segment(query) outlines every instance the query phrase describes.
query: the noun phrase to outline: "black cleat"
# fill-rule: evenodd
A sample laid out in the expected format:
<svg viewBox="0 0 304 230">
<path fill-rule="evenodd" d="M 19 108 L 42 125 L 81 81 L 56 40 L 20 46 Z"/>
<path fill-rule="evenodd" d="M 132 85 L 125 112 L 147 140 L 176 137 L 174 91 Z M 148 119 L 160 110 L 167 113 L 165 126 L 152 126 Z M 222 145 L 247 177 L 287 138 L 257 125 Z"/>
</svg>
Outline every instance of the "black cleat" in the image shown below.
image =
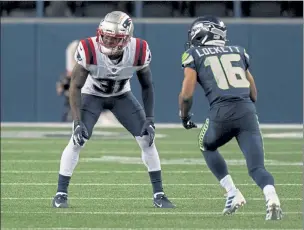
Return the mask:
<svg viewBox="0 0 304 230">
<path fill-rule="evenodd" d="M 58 194 L 53 198 L 52 205 L 55 208 L 68 208 L 67 198 L 67 194 Z"/>
<path fill-rule="evenodd" d="M 159 208 L 174 208 L 175 206 L 166 196 L 164 193 L 159 193 L 158 195 L 157 193 L 155 197 L 154 195 L 154 203 L 153 201 L 154 207 Z"/>
</svg>

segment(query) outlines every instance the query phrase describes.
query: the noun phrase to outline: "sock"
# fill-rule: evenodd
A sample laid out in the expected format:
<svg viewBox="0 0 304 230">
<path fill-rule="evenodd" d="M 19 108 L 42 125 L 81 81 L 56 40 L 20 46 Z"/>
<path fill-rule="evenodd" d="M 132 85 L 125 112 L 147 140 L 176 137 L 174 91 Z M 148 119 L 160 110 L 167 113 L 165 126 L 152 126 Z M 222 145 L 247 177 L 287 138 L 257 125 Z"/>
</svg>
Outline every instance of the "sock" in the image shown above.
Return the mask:
<svg viewBox="0 0 304 230">
<path fill-rule="evenodd" d="M 60 168 L 58 180 L 58 185 L 57 192 L 67 193 L 68 185 L 74 170 L 77 164 L 79 159 L 79 155 L 81 148 L 80 146 L 77 146 L 73 144 L 73 142 L 72 137 L 64 150 L 62 154 L 60 164 Z"/>
<path fill-rule="evenodd" d="M 232 196 L 233 194 L 234 196 L 234 193 L 236 189 L 236 188 L 233 181 L 231 176 L 229 175 L 226 176 L 222 179 L 220 181 L 221 186 L 226 190 L 228 197 Z"/>
<path fill-rule="evenodd" d="M 62 176 L 64 175 L 59 174 L 58 183 L 57 194 L 59 193 L 63 193 L 67 194 L 68 193 L 67 188 L 68 190 L 68 187 L 71 177 L 67 176 Z"/>
<path fill-rule="evenodd" d="M 148 136 L 145 136 L 141 137 L 136 137 L 136 139 L 142 151 L 142 160 L 148 170 L 153 190 L 154 195 L 156 193 L 163 192 L 162 182 L 161 173 L 161 168 L 159 156 L 159 155 L 154 142 L 150 147 L 149 144 L 149 140 Z"/>
<path fill-rule="evenodd" d="M 203 151 L 203 155 L 207 164 L 207 165 L 211 171 L 219 181 L 225 177 L 228 173 L 227 165 L 224 159 L 217 150 L 213 151 L 205 150 L 207 151 Z"/>
<path fill-rule="evenodd" d="M 162 181 L 161 176 L 161 172 L 160 170 L 158 171 L 149 172 L 149 174 L 151 182 L 153 188 L 153 192 L 154 194 L 157 193 L 163 192 Z"/>
<path fill-rule="evenodd" d="M 264 197 L 265 195 L 265 200 L 267 201 L 271 196 L 276 195 L 276 191 L 274 186 L 272 185 L 266 185 L 263 189 Z"/>
</svg>

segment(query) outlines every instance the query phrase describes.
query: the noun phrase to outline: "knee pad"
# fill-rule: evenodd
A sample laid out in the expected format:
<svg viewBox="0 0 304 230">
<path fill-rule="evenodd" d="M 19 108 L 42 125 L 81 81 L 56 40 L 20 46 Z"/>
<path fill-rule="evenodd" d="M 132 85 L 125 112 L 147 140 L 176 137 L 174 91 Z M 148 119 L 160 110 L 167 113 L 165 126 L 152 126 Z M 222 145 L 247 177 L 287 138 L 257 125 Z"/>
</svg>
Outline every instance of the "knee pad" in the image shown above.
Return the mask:
<svg viewBox="0 0 304 230">
<path fill-rule="evenodd" d="M 148 171 L 157 171 L 161 170 L 160 161 L 158 152 L 154 143 L 150 146 L 149 145 L 149 138 L 148 136 L 144 136 L 140 137 L 141 136 L 137 136 L 135 137 L 142 151 L 142 160 L 145 165 L 148 169 Z"/>
</svg>

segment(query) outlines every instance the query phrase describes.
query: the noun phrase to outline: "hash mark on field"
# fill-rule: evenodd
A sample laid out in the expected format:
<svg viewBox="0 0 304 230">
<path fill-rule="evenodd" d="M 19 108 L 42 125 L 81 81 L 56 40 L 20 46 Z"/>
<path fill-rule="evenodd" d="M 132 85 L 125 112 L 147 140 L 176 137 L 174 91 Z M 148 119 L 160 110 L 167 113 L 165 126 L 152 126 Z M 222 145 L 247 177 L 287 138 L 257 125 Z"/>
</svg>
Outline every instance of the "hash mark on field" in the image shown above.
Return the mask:
<svg viewBox="0 0 304 230">
<path fill-rule="evenodd" d="M 151 186 L 151 184 L 131 184 L 133 183 L 127 184 L 116 184 L 98 183 L 73 183 L 73 186 Z M 54 183 L 1 183 L 1 185 L 14 186 L 55 186 L 58 184 Z M 219 184 L 164 184 L 167 186 L 219 186 Z M 303 186 L 303 184 L 297 184 L 291 183 L 293 184 L 276 184 L 276 186 Z M 256 184 L 251 184 L 245 183 L 247 184 L 237 184 L 240 186 L 256 186 Z"/>
<path fill-rule="evenodd" d="M 73 173 L 78 174 L 147 174 L 147 171 L 97 171 L 77 171 L 77 170 Z M 0 172 L 3 174 L 3 173 L 12 174 L 45 174 L 60 173 L 57 171 L 32 171 L 12 170 L 5 170 Z M 166 174 L 188 174 L 211 173 L 211 172 L 207 170 L 206 172 L 205 170 L 199 171 L 200 170 L 194 171 L 187 171 L 189 170 L 183 171 L 176 171 L 164 170 L 163 173 Z M 301 174 L 304 172 L 298 171 L 290 171 L 286 172 L 282 171 L 271 171 L 272 174 L 287 174 L 285 173 L 292 174 Z M 239 173 L 244 174 L 248 174 L 247 170 L 240 171 L 236 171 L 232 170 L 231 174 Z"/>
<path fill-rule="evenodd" d="M 150 212 L 100 212 L 87 212 L 89 211 L 83 212 L 77 211 L 73 212 L 69 211 L 59 211 L 49 212 L 45 211 L 41 212 L 25 212 L 19 211 L 15 212 L 7 211 L 1 211 L 1 214 L 56 214 L 74 214 L 95 215 L 149 215 L 199 215 L 223 215 L 222 212 Z M 236 215 L 263 215 L 266 213 L 264 212 L 240 212 Z M 286 214 L 293 215 L 298 215 L 303 213 L 301 212 L 283 212 Z"/>
<path fill-rule="evenodd" d="M 150 200 L 153 198 L 143 197 L 116 197 L 118 198 L 110 197 L 69 197 L 70 200 Z M 209 197 L 204 198 L 200 197 L 196 198 L 190 197 L 170 197 L 170 199 L 175 200 L 225 200 L 225 198 L 217 197 Z M 47 197 L 41 198 L 43 197 L 22 197 L 24 198 L 18 197 L 2 197 L 1 200 L 49 200 L 53 198 L 54 197 L 45 198 Z M 301 201 L 304 199 L 300 198 L 280 198 L 280 200 L 291 201 Z M 248 198 L 245 200 L 256 201 L 263 201 L 266 199 L 262 198 Z"/>
</svg>

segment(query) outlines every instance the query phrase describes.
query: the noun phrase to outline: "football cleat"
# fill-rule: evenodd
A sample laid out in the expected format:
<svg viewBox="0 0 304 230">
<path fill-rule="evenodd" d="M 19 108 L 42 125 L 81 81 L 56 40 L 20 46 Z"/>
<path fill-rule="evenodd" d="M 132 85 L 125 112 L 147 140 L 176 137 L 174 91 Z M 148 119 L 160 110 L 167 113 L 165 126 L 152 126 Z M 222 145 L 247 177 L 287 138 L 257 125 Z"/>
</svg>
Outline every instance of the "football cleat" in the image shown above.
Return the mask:
<svg viewBox="0 0 304 230">
<path fill-rule="evenodd" d="M 229 196 L 227 196 L 224 211 L 223 209 L 223 214 L 226 215 L 230 215 L 237 211 L 237 209 L 238 209 L 246 204 L 246 201 L 244 197 L 241 192 L 237 189 L 236 189 L 233 195 Z"/>
<path fill-rule="evenodd" d="M 52 205 L 55 208 L 68 208 L 67 198 L 67 194 L 55 194 L 57 195 L 53 198 Z"/>
<path fill-rule="evenodd" d="M 266 216 L 265 220 L 281 220 L 283 215 L 282 212 L 282 210 L 280 206 L 280 202 L 278 196 L 276 195 L 271 198 L 267 200 L 266 205 Z"/>
<path fill-rule="evenodd" d="M 175 206 L 166 196 L 164 193 L 158 193 L 154 195 L 154 202 L 153 200 L 154 207 L 159 208 L 174 208 Z"/>
</svg>

